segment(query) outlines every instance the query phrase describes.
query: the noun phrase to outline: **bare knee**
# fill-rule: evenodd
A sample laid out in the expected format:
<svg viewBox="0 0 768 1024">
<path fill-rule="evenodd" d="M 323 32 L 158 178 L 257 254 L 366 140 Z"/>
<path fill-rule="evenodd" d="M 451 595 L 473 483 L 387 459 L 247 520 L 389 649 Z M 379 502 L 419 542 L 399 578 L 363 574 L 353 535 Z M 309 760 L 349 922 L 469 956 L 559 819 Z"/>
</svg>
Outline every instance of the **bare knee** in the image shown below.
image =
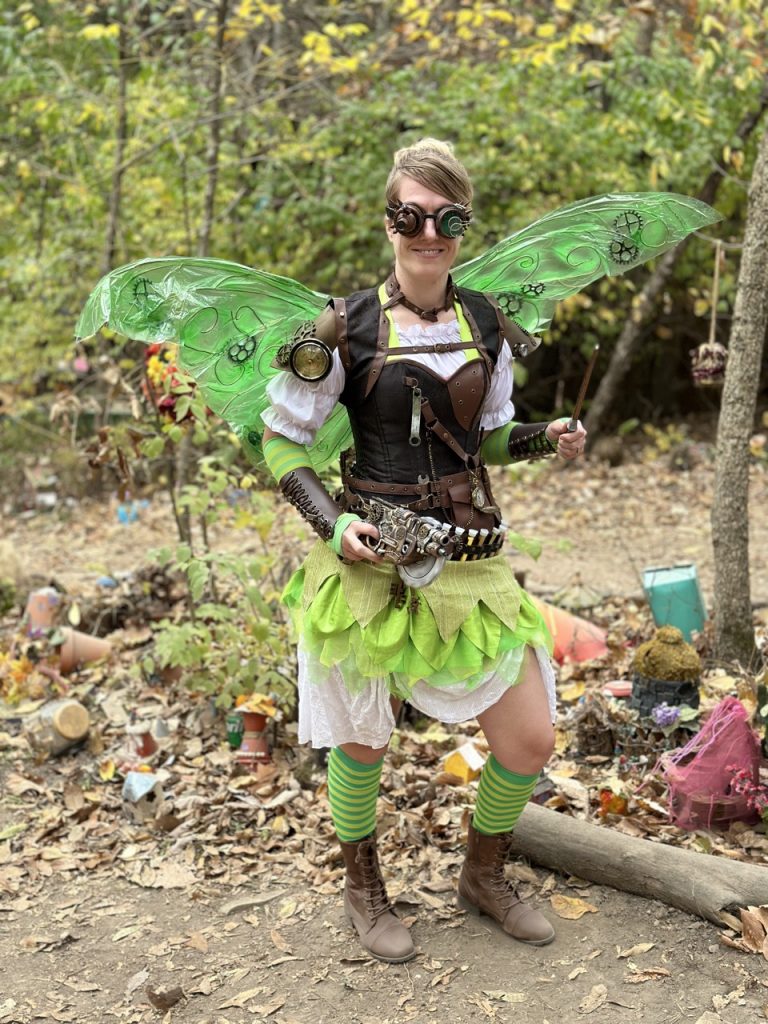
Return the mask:
<svg viewBox="0 0 768 1024">
<path fill-rule="evenodd" d="M 387 746 L 379 748 L 374 748 L 363 744 L 351 743 L 340 744 L 340 749 L 348 756 L 354 760 L 362 764 L 371 765 L 376 763 L 381 760 L 386 752 Z"/>
<path fill-rule="evenodd" d="M 547 721 L 538 724 L 536 728 L 532 730 L 526 742 L 527 751 L 532 760 L 539 762 L 539 769 L 546 765 L 554 752 L 555 744 L 555 732 L 553 724 Z"/>
<path fill-rule="evenodd" d="M 493 744 L 492 751 L 497 761 L 508 770 L 520 774 L 536 774 L 547 764 L 553 753 L 555 744 L 555 731 L 551 723 L 544 721 L 531 724 L 522 734 L 501 744 Z"/>
</svg>

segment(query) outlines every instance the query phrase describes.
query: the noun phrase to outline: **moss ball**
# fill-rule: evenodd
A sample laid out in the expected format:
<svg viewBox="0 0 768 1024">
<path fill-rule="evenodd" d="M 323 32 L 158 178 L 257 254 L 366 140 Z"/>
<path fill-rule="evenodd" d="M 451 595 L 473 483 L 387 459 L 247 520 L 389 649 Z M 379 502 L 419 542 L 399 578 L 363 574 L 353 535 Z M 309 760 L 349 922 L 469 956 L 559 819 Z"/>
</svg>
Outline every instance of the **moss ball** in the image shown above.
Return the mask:
<svg viewBox="0 0 768 1024">
<path fill-rule="evenodd" d="M 701 662 L 698 654 L 690 644 L 686 643 L 680 630 L 673 626 L 663 626 L 657 630 L 653 638 L 639 647 L 636 652 L 632 665 L 634 671 L 645 677 L 668 681 L 694 681 L 699 678 L 701 671 Z"/>
</svg>

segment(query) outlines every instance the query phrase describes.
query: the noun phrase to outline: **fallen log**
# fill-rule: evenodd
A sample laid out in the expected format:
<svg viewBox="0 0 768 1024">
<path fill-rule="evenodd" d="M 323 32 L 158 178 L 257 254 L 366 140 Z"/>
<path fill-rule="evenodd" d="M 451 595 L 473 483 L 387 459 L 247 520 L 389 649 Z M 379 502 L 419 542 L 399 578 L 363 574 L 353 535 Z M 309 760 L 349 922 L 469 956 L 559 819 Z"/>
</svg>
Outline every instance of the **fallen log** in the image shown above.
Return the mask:
<svg viewBox="0 0 768 1024">
<path fill-rule="evenodd" d="M 660 901 L 720 925 L 724 924 L 721 912 L 737 915 L 740 908 L 768 904 L 768 866 L 758 866 L 630 837 L 609 828 L 603 828 L 530 803 L 515 826 L 513 852 L 525 856 L 533 863 L 587 880 Z"/>
</svg>

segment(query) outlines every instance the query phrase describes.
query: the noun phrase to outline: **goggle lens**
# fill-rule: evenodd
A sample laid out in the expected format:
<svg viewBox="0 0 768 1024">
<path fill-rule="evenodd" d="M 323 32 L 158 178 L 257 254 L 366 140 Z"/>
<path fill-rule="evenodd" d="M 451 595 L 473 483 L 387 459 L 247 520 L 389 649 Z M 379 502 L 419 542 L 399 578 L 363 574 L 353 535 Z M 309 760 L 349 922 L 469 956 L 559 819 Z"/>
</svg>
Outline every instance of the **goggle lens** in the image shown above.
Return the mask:
<svg viewBox="0 0 768 1024">
<path fill-rule="evenodd" d="M 434 221 L 436 233 L 446 238 L 457 238 L 464 234 L 471 220 L 471 212 L 464 207 L 454 204 L 447 205 L 439 209 L 433 214 L 429 214 L 416 204 L 404 203 L 396 207 L 387 207 L 386 214 L 392 221 L 394 231 L 407 237 L 416 237 L 423 229 L 426 221 L 430 219 Z"/>
</svg>

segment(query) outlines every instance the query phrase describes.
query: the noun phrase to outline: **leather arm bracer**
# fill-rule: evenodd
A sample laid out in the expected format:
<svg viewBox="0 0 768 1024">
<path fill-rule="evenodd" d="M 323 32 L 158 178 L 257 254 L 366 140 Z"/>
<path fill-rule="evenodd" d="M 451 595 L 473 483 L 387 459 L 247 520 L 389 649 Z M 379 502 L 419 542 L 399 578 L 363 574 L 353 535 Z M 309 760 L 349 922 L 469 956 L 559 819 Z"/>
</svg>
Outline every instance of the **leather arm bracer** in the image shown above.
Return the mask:
<svg viewBox="0 0 768 1024">
<path fill-rule="evenodd" d="M 516 424 L 510 432 L 508 438 L 508 450 L 511 462 L 540 459 L 554 454 L 557 448 L 545 434 L 549 423 Z"/>
<path fill-rule="evenodd" d="M 314 470 L 305 465 L 291 470 L 280 479 L 279 486 L 284 498 L 297 509 L 303 518 L 322 539 L 326 541 L 332 539 L 335 523 L 342 511 L 327 491 Z"/>
</svg>

